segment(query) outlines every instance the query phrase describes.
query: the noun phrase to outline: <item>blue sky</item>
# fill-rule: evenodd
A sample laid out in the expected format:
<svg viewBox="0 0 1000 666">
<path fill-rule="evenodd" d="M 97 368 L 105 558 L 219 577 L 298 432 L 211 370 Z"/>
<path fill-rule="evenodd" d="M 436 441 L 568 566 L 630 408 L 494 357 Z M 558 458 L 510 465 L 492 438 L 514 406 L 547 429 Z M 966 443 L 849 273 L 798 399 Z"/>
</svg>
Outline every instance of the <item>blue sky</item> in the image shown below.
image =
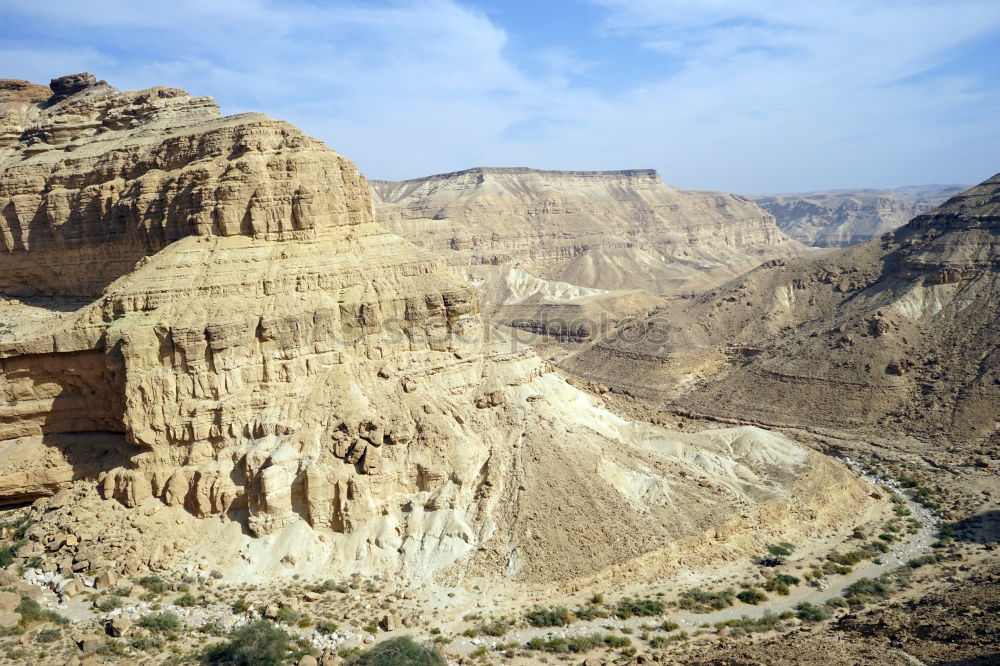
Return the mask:
<svg viewBox="0 0 1000 666">
<path fill-rule="evenodd" d="M 383 0 L 365 2 L 330 0 L 173 0 L 169 3 L 138 3 L 133 0 L 3 0 L 0 4 L 0 76 L 45 82 L 56 75 L 88 70 L 121 89 L 168 85 L 216 98 L 225 114 L 256 110 L 293 122 L 351 159 L 371 178 L 401 179 L 483 165 L 570 169 L 657 168 L 667 184 L 748 193 L 981 181 L 1000 170 L 1000 7 L 998 0 L 842 0 L 837 3 L 778 0 Z"/>
</svg>

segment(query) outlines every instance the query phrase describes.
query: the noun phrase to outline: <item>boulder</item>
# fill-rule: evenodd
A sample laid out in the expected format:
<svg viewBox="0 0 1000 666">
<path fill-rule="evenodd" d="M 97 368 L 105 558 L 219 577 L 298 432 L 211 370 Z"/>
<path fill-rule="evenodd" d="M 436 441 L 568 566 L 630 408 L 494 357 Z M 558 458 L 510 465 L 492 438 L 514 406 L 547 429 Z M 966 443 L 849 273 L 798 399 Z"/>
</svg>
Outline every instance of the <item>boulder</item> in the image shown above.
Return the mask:
<svg viewBox="0 0 1000 666">
<path fill-rule="evenodd" d="M 91 652 L 103 647 L 106 641 L 105 637 L 94 635 L 85 635 L 77 637 L 76 642 L 80 650 L 87 652 Z"/>
<path fill-rule="evenodd" d="M 56 97 L 65 97 L 94 86 L 98 83 L 96 77 L 92 74 L 88 72 L 67 75 L 51 79 L 49 86 Z"/>
<path fill-rule="evenodd" d="M 118 586 L 120 578 L 116 571 L 110 570 L 104 570 L 97 575 L 95 582 L 95 586 L 99 589 L 110 589 L 115 588 Z"/>
<path fill-rule="evenodd" d="M 73 578 L 64 581 L 57 586 L 56 591 L 62 599 L 71 599 L 78 595 L 83 591 L 84 587 L 79 579 Z"/>
<path fill-rule="evenodd" d="M 126 619 L 122 617 L 116 617 L 107 621 L 105 628 L 106 633 L 110 636 L 115 637 L 122 637 L 127 635 L 131 630 L 131 623 Z"/>
<path fill-rule="evenodd" d="M 21 599 L 20 595 L 14 592 L 4 591 L 0 591 L 0 612 L 14 612 L 20 603 Z"/>
<path fill-rule="evenodd" d="M 394 614 L 385 614 L 379 622 L 379 626 L 382 630 L 387 632 L 394 631 L 400 628 L 401 624 L 399 618 Z"/>
</svg>

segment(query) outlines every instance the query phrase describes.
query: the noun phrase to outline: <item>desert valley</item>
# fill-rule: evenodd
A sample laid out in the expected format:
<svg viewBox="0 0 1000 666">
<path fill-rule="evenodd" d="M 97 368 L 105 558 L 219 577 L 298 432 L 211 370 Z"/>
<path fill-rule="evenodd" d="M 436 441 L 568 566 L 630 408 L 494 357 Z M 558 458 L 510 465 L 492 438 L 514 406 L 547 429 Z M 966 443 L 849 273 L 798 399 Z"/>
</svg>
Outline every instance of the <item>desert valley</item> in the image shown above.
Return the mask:
<svg viewBox="0 0 1000 666">
<path fill-rule="evenodd" d="M 679 189 L 652 170 L 572 171 L 487 166 L 402 181 L 367 180 L 351 160 L 291 124 L 257 112 L 223 116 L 214 100 L 167 86 L 124 92 L 85 73 L 41 83 L 0 79 L 0 661 L 11 664 L 749 664 L 988 664 L 1000 659 L 1000 174 L 977 184 L 765 195 Z"/>
</svg>

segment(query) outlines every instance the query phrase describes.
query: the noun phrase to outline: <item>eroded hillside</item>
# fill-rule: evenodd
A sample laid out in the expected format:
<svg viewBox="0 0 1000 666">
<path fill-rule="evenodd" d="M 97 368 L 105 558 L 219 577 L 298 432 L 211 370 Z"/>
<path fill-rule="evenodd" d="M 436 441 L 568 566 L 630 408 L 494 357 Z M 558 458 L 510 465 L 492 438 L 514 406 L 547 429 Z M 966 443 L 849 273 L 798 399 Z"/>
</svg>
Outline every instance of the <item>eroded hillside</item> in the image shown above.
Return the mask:
<svg viewBox="0 0 1000 666">
<path fill-rule="evenodd" d="M 750 197 L 754 202 L 775 216 L 778 227 L 794 239 L 808 245 L 819 247 L 845 247 L 866 241 L 898 228 L 917 215 L 931 210 L 967 187 L 961 186 L 928 185 L 898 188 L 893 190 L 875 190 L 869 189 L 824 191 L 792 194 L 781 194 Z"/>
<path fill-rule="evenodd" d="M 200 562 L 236 579 L 352 572 L 401 576 L 403 580 L 494 580 L 527 585 L 617 577 L 629 581 L 663 575 L 683 560 L 689 565 L 756 551 L 767 537 L 810 539 L 848 526 L 875 503 L 866 485 L 845 467 L 779 436 L 749 427 L 686 434 L 623 419 L 565 382 L 529 349 L 497 337 L 485 340 L 477 290 L 450 270 L 440 256 L 411 244 L 373 221 L 370 188 L 353 163 L 291 126 L 259 114 L 220 117 L 213 100 L 166 87 L 123 93 L 83 76 L 64 94 L 8 112 L 0 165 L 0 292 L 0 314 L 0 497 L 7 503 L 33 502 L 30 538 L 52 554 L 55 571 L 172 569 Z"/>
<path fill-rule="evenodd" d="M 373 181 L 377 219 L 397 233 L 438 254 L 478 285 L 488 318 L 504 325 L 564 341 L 584 341 L 610 329 L 626 318 L 642 318 L 673 298 L 690 296 L 742 273 L 770 257 L 800 254 L 806 249 L 780 232 L 771 216 L 749 200 L 727 193 L 684 191 L 664 184 L 653 170 L 605 171 L 545 171 L 521 168 L 478 168 L 401 182 Z"/>
</svg>

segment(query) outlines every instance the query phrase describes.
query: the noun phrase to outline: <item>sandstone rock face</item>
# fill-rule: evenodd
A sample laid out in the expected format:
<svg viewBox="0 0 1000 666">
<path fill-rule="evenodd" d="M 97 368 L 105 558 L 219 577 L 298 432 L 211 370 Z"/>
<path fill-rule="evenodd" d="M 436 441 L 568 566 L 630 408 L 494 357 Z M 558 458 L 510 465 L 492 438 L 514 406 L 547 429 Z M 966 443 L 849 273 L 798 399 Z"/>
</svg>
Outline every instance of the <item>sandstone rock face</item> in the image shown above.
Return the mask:
<svg viewBox="0 0 1000 666">
<path fill-rule="evenodd" d="M 378 220 L 401 235 L 445 257 L 450 264 L 479 286 L 487 316 L 500 323 L 562 339 L 587 340 L 629 318 L 640 318 L 663 305 L 663 298 L 692 294 L 744 272 L 769 257 L 799 254 L 805 249 L 784 235 L 768 214 L 747 199 L 726 193 L 685 191 L 663 184 L 656 171 L 547 171 L 519 168 L 479 168 L 402 182 L 372 181 Z M 527 280 L 553 283 L 530 291 L 531 301 L 520 294 Z"/>
<path fill-rule="evenodd" d="M 431 254 L 373 222 L 370 188 L 353 164 L 291 126 L 254 113 L 220 119 L 214 103 L 168 87 L 120 93 L 98 83 L 27 115 L 14 143 L 0 149 L 0 322 L 0 498 L 9 503 L 36 499 L 30 543 L 60 555 L 60 570 L 115 568 L 123 572 L 207 562 L 236 578 L 301 573 L 365 571 L 413 578 L 437 576 L 505 577 L 524 582 L 563 580 L 615 569 L 628 576 L 651 576 L 680 561 L 755 550 L 772 533 L 818 534 L 866 509 L 867 492 L 845 469 L 776 435 L 750 428 L 684 435 L 621 419 L 566 383 L 529 349 L 502 338 L 486 340 L 477 291 Z M 819 499 L 831 486 L 846 499 L 840 504 Z M 740 498 L 741 518 L 731 517 L 732 497 Z M 715 536 L 706 549 L 698 537 L 708 531 Z"/>
<path fill-rule="evenodd" d="M 931 210 L 967 187 L 963 186 L 930 185 L 918 187 L 906 187 L 893 190 L 840 190 L 751 197 L 759 206 L 775 216 L 779 228 L 795 240 L 816 247 L 845 247 L 869 240 L 901 226 L 917 215 Z"/>
<path fill-rule="evenodd" d="M 693 411 L 770 423 L 906 432 L 924 437 L 946 436 L 954 442 L 996 441 L 1000 404 L 1000 317 L 996 295 L 1000 286 L 1000 253 L 996 239 L 1000 228 L 1000 176 L 995 176 L 893 232 L 858 246 L 810 260 L 773 261 L 683 307 L 642 323 L 638 334 L 613 336 L 569 361 L 574 371 L 602 382 L 660 398 L 674 399 L 678 405 Z"/>
<path fill-rule="evenodd" d="M 10 105 L 14 104 L 37 105 L 45 102 L 54 94 L 50 87 L 29 82 L 24 80 L 10 79 L 0 79 L 0 105 Z"/>
<path fill-rule="evenodd" d="M 55 78 L 50 81 L 49 87 L 52 91 L 54 98 L 52 101 L 59 101 L 69 96 L 87 89 L 97 86 L 98 82 L 93 74 L 85 72 Z"/>
</svg>

